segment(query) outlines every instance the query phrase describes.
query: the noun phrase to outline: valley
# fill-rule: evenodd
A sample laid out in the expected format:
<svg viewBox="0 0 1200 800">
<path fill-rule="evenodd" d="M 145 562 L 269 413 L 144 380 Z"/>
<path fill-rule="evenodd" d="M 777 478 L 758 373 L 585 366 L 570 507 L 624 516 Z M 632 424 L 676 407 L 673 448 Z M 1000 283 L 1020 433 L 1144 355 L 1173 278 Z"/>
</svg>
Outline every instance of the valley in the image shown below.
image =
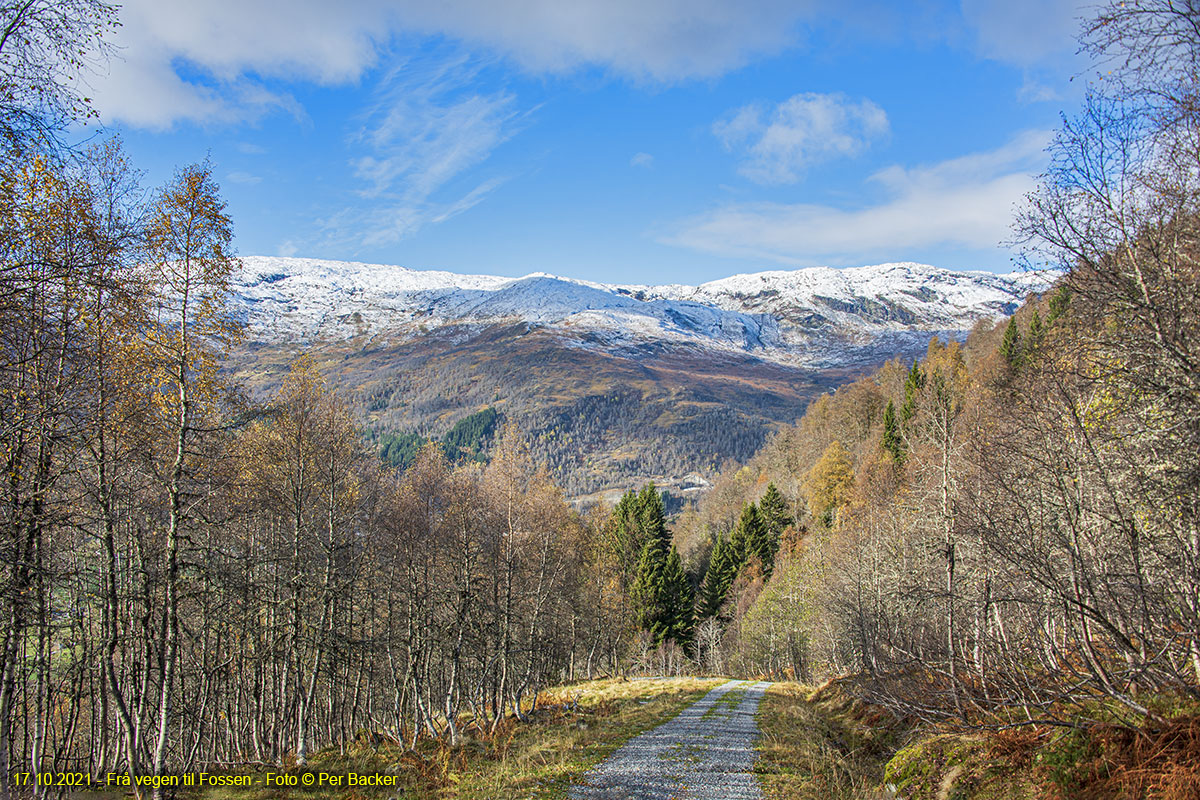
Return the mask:
<svg viewBox="0 0 1200 800">
<path fill-rule="evenodd" d="M 306 259 L 247 257 L 234 283 L 234 300 L 247 325 L 248 339 L 233 356 L 231 370 L 260 397 L 275 390 L 295 355 L 307 353 L 350 403 L 368 436 L 409 433 L 436 439 L 466 416 L 492 406 L 524 433 L 537 457 L 572 498 L 603 499 L 652 480 L 677 492 L 709 479 L 727 461 L 745 461 L 781 426 L 796 423 L 811 400 L 896 356 L 907 359 L 924 352 L 930 336 L 962 340 L 976 322 L 1006 315 L 1045 279 L 1036 275 L 957 272 L 917 264 L 888 264 L 849 270 L 811 269 L 740 275 L 698 286 L 617 286 L 571 280 L 540 274 L 515 279 Z"/>
</svg>

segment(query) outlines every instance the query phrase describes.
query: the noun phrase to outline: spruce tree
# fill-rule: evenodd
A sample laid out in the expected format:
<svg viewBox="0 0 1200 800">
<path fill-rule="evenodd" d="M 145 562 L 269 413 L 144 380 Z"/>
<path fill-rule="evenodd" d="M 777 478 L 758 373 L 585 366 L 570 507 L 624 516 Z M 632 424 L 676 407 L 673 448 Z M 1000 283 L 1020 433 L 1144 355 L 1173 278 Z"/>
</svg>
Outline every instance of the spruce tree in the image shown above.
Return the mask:
<svg viewBox="0 0 1200 800">
<path fill-rule="evenodd" d="M 606 544 L 620 563 L 622 584 L 626 588 L 631 587 L 639 570 L 640 560 L 644 546 L 650 540 L 656 538 L 662 539 L 669 543 L 670 538 L 666 528 L 665 509 L 661 495 L 651 482 L 639 492 L 632 490 L 626 492 L 613 510 L 605 527 Z"/>
<path fill-rule="evenodd" d="M 674 641 L 690 655 L 691 651 L 694 616 L 694 593 L 677 550 L 672 544 L 667 555 L 663 578 L 663 618 L 666 630 L 664 635 Z"/>
<path fill-rule="evenodd" d="M 731 537 L 733 556 L 738 569 L 746 565 L 752 557 L 759 556 L 765 545 L 766 535 L 765 527 L 757 507 L 754 503 L 748 503 L 743 506 L 742 514 Z"/>
<path fill-rule="evenodd" d="M 667 565 L 667 553 L 662 540 L 652 539 L 644 544 L 631 593 L 636 617 L 640 626 L 651 634 L 652 640 L 657 646 L 667 635 L 669 626 L 664 609 L 665 578 Z"/>
<path fill-rule="evenodd" d="M 1031 322 L 1029 332 L 1029 347 L 1035 350 L 1040 344 L 1044 334 L 1044 326 L 1039 312 L 1035 309 Z"/>
<path fill-rule="evenodd" d="M 665 523 L 665 511 L 661 496 L 652 483 L 637 494 L 631 507 L 636 521 L 635 528 L 643 543 L 630 592 L 638 622 L 643 629 L 649 632 L 656 646 L 669 638 L 690 652 L 693 617 L 694 594 L 678 553 L 673 544 Z"/>
<path fill-rule="evenodd" d="M 779 533 L 794 521 L 779 490 L 771 483 L 762 503 L 769 509 L 769 517 L 754 503 L 745 503 L 740 519 L 729 538 L 721 536 L 716 541 L 701 591 L 699 616 L 703 618 L 716 616 L 725 602 L 738 573 L 755 557 L 759 558 L 765 576 L 769 576 L 774 564 L 774 558 L 778 549 Z"/>
<path fill-rule="evenodd" d="M 905 383 L 905 399 L 900 412 L 900 424 L 906 426 L 916 414 L 917 396 L 925 383 L 925 376 L 919 365 L 919 360 L 914 360 Z"/>
<path fill-rule="evenodd" d="M 730 541 L 726 536 L 720 535 L 716 540 L 702 586 L 699 608 L 699 617 L 706 618 L 717 616 L 726 599 L 729 588 L 735 579 L 738 568 Z"/>
<path fill-rule="evenodd" d="M 906 455 L 905 448 L 901 435 L 894 404 L 890 399 L 885 410 L 883 421 L 883 431 L 881 445 L 897 464 L 903 464 Z"/>
<path fill-rule="evenodd" d="M 743 511 L 734 535 L 735 539 L 742 543 L 739 568 L 749 563 L 751 559 L 757 557 L 762 567 L 764 575 L 768 574 L 773 563 L 777 542 L 773 538 L 759 509 L 754 503 L 748 503 L 743 507 Z"/>
<path fill-rule="evenodd" d="M 1064 316 L 1069 306 L 1070 296 L 1070 290 L 1065 286 L 1060 286 L 1051 297 L 1049 301 L 1049 309 L 1046 321 L 1047 326 L 1052 325 L 1058 320 Z"/>
<path fill-rule="evenodd" d="M 1021 347 L 1020 334 L 1016 322 L 1015 317 L 1011 317 L 1004 334 L 1000 347 L 1001 354 L 1010 367 L 1016 367 L 1019 360 Z"/>
<path fill-rule="evenodd" d="M 662 496 L 652 481 L 637 495 L 636 514 L 643 541 L 653 538 L 659 538 L 669 541 L 669 535 L 666 528 L 666 520 L 665 507 Z"/>
<path fill-rule="evenodd" d="M 614 508 L 605 527 L 606 544 L 619 562 L 622 584 L 626 588 L 630 587 L 638 571 L 639 562 L 646 539 L 642 531 L 640 516 L 641 505 L 638 493 L 633 490 L 628 490 Z"/>
<path fill-rule="evenodd" d="M 765 492 L 758 505 L 759 513 L 767 533 L 766 550 L 762 553 L 765 574 L 769 577 L 773 570 L 775 558 L 779 548 L 781 535 L 784 530 L 794 523 L 794 519 L 789 510 L 787 501 L 774 483 L 769 483 Z"/>
</svg>

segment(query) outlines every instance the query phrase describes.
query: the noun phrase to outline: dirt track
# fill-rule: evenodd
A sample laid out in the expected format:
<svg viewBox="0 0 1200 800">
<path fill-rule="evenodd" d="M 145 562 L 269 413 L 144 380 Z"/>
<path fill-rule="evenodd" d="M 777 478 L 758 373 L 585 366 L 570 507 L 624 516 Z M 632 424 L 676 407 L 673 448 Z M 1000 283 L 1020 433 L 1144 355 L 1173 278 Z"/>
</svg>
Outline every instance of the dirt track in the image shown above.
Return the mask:
<svg viewBox="0 0 1200 800">
<path fill-rule="evenodd" d="M 671 720 L 628 741 L 607 759 L 587 773 L 581 783 L 571 788 L 570 797 L 581 800 L 756 800 L 761 797 L 758 783 L 752 771 L 755 756 L 754 744 L 758 734 L 755 712 L 768 684 L 731 681 L 715 689 Z"/>
</svg>

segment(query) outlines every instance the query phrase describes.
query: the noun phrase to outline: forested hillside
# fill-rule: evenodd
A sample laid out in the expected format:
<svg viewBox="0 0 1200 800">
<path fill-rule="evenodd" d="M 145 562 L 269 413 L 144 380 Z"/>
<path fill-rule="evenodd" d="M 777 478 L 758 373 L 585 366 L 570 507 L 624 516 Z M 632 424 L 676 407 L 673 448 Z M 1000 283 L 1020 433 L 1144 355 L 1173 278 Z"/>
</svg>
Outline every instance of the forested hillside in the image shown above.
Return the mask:
<svg viewBox="0 0 1200 800">
<path fill-rule="evenodd" d="M 712 669 L 810 677 L 851 673 L 861 694 L 908 716 L 943 722 L 1002 727 L 1024 723 L 1166 725 L 1165 706 L 1200 695 L 1200 267 L 1200 184 L 1196 184 L 1196 10 L 1151 2 L 1112 5 L 1086 31 L 1083 48 L 1113 70 L 1077 116 L 1068 119 L 1052 146 L 1053 166 L 1023 212 L 1019 228 L 1032 256 L 1060 265 L 1064 274 L 1052 291 L 1032 298 L 1006 324 L 978 324 L 964 346 L 932 340 L 922 359 L 894 362 L 813 402 L 799 425 L 781 432 L 745 466 L 727 471 L 697 512 L 680 521 L 674 537 L 706 603 L 698 609 L 697 657 Z M 731 581 L 728 553 L 772 482 L 791 500 L 799 522 L 783 534 L 775 563 L 735 546 L 737 570 Z"/>
<path fill-rule="evenodd" d="M 295 356 L 308 353 L 328 380 L 340 386 L 357 419 L 380 437 L 413 435 L 436 440 L 461 419 L 489 406 L 522 428 L 534 454 L 571 497 L 607 489 L 632 487 L 663 475 L 678 478 L 694 471 L 711 472 L 728 459 L 749 459 L 778 425 L 796 422 L 809 400 L 857 371 L 843 368 L 811 369 L 774 363 L 749 353 L 705 351 L 656 341 L 630 348 L 590 349 L 570 345 L 553 331 L 509 321 L 486 325 L 446 325 L 415 339 L 399 342 L 348 340 L 302 347 L 245 343 L 233 353 L 228 366 L 256 398 L 273 393 Z"/>
<path fill-rule="evenodd" d="M 257 403 L 229 376 L 227 356 L 243 335 L 243 321 L 230 304 L 232 224 L 209 163 L 184 167 L 163 187 L 147 191 L 116 139 L 80 151 L 63 144 L 66 130 L 89 112 L 85 98 L 55 81 L 54 65 L 96 45 L 116 23 L 115 8 L 90 0 L 7 9 L 0 110 L 0 461 L 5 477 L 0 494 L 0 602 L 4 619 L 0 652 L 0 798 L 47 791 L 26 776 L 55 771 L 130 775 L 168 775 L 205 765 L 304 762 L 317 748 L 348 742 L 360 731 L 411 743 L 425 735 L 457 743 L 461 715 L 470 710 L 477 731 L 526 714 L 539 689 L 582 672 L 619 669 L 629 625 L 611 618 L 594 536 L 533 461 L 518 431 L 497 432 L 494 409 L 461 421 L 437 446 L 422 448 L 407 472 L 386 468 L 352 419 L 350 407 L 306 356 L 295 357 L 277 391 Z M 484 441 L 495 439 L 486 468 L 476 460 Z"/>
<path fill-rule="evenodd" d="M 490 407 L 469 415 L 456 422 L 438 442 L 445 456 L 452 462 L 460 462 L 466 460 L 485 461 L 483 452 L 492 443 L 497 427 L 499 416 L 495 408 Z M 379 456 L 386 464 L 406 470 L 415 463 L 420 452 L 431 440 L 412 432 L 397 434 L 372 435 L 373 444 L 378 447 Z"/>
<path fill-rule="evenodd" d="M 162 776 L 205 767 L 306 763 L 316 750 L 384 740 L 401 749 L 436 740 L 446 752 L 530 717 L 545 687 L 603 673 L 704 673 L 826 680 L 909 721 L 976 729 L 1107 726 L 1157 742 L 1183 713 L 1194 742 L 1200 687 L 1200 109 L 1200 11 L 1156 0 L 1110 4 L 1085 31 L 1083 48 L 1110 72 L 1051 145 L 1052 167 L 1025 205 L 1017 231 L 1031 260 L 1058 268 L 1059 280 L 999 324 L 980 322 L 963 344 L 933 337 L 918 359 L 900 358 L 829 392 L 834 375 L 809 376 L 738 354 L 718 363 L 673 350 L 650 363 L 561 348 L 493 326 L 370 370 L 351 397 L 336 376 L 362 367 L 333 352 L 264 354 L 286 376 L 256 394 L 234 376 L 247 377 L 244 320 L 231 300 L 233 226 L 209 163 L 182 167 L 166 185 L 147 191 L 116 139 L 80 151 L 63 140 L 89 107 L 45 62 L 96 46 L 116 22 L 115 9 L 94 0 L 72 0 L 6 17 L 13 44 L 0 49 L 0 528 L 0 800 L 29 792 L 13 776 L 53 771 Z M 699 452 L 711 461 L 735 453 L 702 502 L 669 521 L 662 493 L 650 482 L 608 507 L 577 512 L 564 497 L 616 473 L 630 480 L 689 462 Z M 515 424 L 478 374 L 528 372 L 527 392 L 566 391 Z M 1151 797 L 1197 791 L 1194 761 L 1167 777 L 1139 773 Z M 430 425 L 399 435 L 385 424 L 398 402 L 421 408 Z M 807 396 L 817 395 L 796 425 L 782 423 Z"/>
</svg>

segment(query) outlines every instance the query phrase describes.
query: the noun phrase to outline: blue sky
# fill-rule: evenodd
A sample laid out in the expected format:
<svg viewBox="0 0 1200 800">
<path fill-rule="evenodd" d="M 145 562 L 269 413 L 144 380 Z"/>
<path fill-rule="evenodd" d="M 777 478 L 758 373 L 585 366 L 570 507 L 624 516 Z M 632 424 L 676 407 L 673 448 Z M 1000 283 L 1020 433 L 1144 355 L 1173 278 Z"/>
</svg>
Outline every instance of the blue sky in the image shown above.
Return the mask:
<svg viewBox="0 0 1200 800">
<path fill-rule="evenodd" d="M 1044 147 L 1062 112 L 1074 108 L 1086 78 L 1073 50 L 1080 11 L 1073 2 L 966 0 L 960 3 L 845 3 L 766 0 L 354 0 L 337 4 L 319 0 L 214 0 L 204 3 L 129 0 L 123 6 L 118 55 L 89 83 L 106 130 L 120 133 L 150 186 L 167 180 L 176 166 L 210 157 L 234 220 L 241 255 L 293 255 L 507 275 L 541 271 L 602 281 L 694 283 L 746 271 L 913 260 L 948 267 L 1011 271 L 1013 253 L 1003 246 L 1013 208 L 1045 165 Z"/>
</svg>

